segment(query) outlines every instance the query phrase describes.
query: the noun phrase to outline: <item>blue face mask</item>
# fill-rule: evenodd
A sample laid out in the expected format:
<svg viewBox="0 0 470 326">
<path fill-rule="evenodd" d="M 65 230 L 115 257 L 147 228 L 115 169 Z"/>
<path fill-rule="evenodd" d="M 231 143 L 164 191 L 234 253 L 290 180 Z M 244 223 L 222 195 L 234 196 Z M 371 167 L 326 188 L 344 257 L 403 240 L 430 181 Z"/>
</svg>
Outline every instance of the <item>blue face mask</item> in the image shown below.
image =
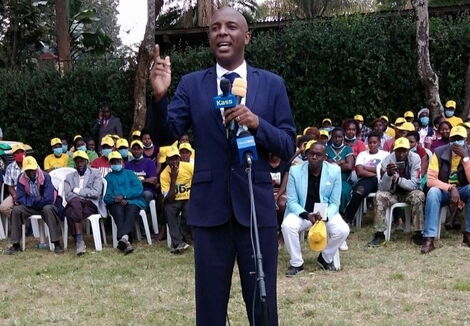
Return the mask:
<svg viewBox="0 0 470 326">
<path fill-rule="evenodd" d="M 68 149 L 68 145 L 62 145 L 62 151 L 63 153 L 67 153 Z"/>
<path fill-rule="evenodd" d="M 452 144 L 456 145 L 461 146 L 463 147 L 465 144 L 465 140 L 462 139 L 462 140 L 453 141 Z"/>
<path fill-rule="evenodd" d="M 112 151 L 112 149 L 102 149 L 102 155 L 106 157 L 110 156 L 109 155 Z"/>
<path fill-rule="evenodd" d="M 420 120 L 421 124 L 426 127 L 427 125 L 428 127 L 429 121 L 429 117 L 421 117 Z"/>
<path fill-rule="evenodd" d="M 123 167 L 122 164 L 112 164 L 111 167 L 112 171 L 117 172 L 121 171 Z"/>
<path fill-rule="evenodd" d="M 355 136 L 351 138 L 350 138 L 345 135 L 345 140 L 350 141 L 355 141 L 356 140 L 356 136 Z"/>
<path fill-rule="evenodd" d="M 86 151 L 87 150 L 86 145 L 81 145 L 83 146 L 79 146 L 75 149 L 82 151 Z"/>
<path fill-rule="evenodd" d="M 129 153 L 128 149 L 119 149 L 118 151 L 124 159 L 124 157 L 128 157 L 128 151 Z"/>
<path fill-rule="evenodd" d="M 454 116 L 454 110 L 446 110 L 445 113 L 446 117 L 450 117 Z"/>
<path fill-rule="evenodd" d="M 329 131 L 327 132 L 331 132 L 333 129 L 333 127 L 326 127 L 322 129 Z"/>
<path fill-rule="evenodd" d="M 54 148 L 53 151 L 55 156 L 61 156 L 63 153 L 63 151 L 61 147 L 59 148 Z"/>
</svg>

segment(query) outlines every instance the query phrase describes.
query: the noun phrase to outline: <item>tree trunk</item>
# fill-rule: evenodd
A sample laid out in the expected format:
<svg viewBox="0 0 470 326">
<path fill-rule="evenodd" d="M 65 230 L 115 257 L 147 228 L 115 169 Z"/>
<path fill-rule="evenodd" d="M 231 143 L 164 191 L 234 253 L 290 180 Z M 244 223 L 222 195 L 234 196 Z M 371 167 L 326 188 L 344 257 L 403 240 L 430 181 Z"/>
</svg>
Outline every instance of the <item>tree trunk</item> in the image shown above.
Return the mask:
<svg viewBox="0 0 470 326">
<path fill-rule="evenodd" d="M 439 80 L 437 75 L 433 70 L 431 66 L 429 48 L 429 25 L 428 4 L 428 0 L 414 0 L 413 4 L 417 18 L 417 32 L 416 37 L 418 53 L 418 73 L 421 81 L 424 87 L 427 107 L 431 110 L 433 118 L 443 114 L 443 107 L 440 99 L 439 90 Z"/>
<path fill-rule="evenodd" d="M 132 130 L 141 130 L 145 125 L 147 111 L 146 90 L 147 81 L 149 77 L 149 66 L 153 49 L 155 44 L 155 25 L 156 17 L 160 12 L 163 5 L 163 0 L 147 0 L 147 12 L 148 18 L 145 31 L 144 38 L 139 48 L 137 59 L 137 64 L 134 89 L 134 116 Z"/>
<path fill-rule="evenodd" d="M 465 94 L 464 107 L 462 115 L 462 116 L 465 122 L 466 121 L 470 119 L 470 59 L 469 57 L 467 68 L 465 80 L 466 87 L 465 90 Z"/>
<path fill-rule="evenodd" d="M 69 22 L 68 24 L 68 0 L 55 0 L 56 18 L 56 30 L 58 49 L 59 65 L 64 71 L 69 69 L 71 64 L 70 49 Z"/>
<path fill-rule="evenodd" d="M 209 25 L 213 12 L 213 1 L 211 0 L 198 0 L 197 3 L 197 8 L 198 12 L 197 19 L 197 25 L 201 27 L 204 27 Z"/>
</svg>

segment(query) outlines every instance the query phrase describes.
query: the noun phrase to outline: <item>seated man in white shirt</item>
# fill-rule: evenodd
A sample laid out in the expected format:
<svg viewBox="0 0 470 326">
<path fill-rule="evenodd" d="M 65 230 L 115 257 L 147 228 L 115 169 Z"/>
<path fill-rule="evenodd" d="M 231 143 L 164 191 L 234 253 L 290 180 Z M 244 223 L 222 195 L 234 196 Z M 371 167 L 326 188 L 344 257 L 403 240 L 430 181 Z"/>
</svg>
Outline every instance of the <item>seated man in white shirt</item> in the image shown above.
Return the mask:
<svg viewBox="0 0 470 326">
<path fill-rule="evenodd" d="M 290 257 L 290 265 L 285 275 L 291 277 L 303 271 L 303 262 L 299 237 L 299 233 L 307 230 L 318 220 L 322 218 L 314 209 L 314 203 L 327 203 L 326 211 L 328 239 L 327 247 L 318 256 L 317 261 L 322 269 L 330 271 L 337 271 L 333 259 L 339 248 L 349 235 L 349 227 L 339 213 L 339 209 L 341 194 L 341 171 L 338 166 L 325 161 L 326 155 L 326 149 L 323 144 L 312 141 L 306 144 L 307 162 L 290 168 L 287 187 L 287 206 L 284 220 L 281 227 L 286 247 Z"/>
</svg>

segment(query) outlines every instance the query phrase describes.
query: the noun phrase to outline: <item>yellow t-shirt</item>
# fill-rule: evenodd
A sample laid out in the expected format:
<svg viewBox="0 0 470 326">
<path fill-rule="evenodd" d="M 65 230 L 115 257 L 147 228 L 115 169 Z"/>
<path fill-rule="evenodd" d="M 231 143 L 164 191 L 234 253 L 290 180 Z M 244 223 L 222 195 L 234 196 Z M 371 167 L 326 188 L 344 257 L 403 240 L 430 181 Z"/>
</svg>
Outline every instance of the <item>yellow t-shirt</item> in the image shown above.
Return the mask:
<svg viewBox="0 0 470 326">
<path fill-rule="evenodd" d="M 446 118 L 447 121 L 451 123 L 452 127 L 454 127 L 461 124 L 462 122 L 463 124 L 463 120 L 459 117 L 453 116 L 454 117 Z"/>
<path fill-rule="evenodd" d="M 179 168 L 178 175 L 175 184 L 176 189 L 175 192 L 175 200 L 186 200 L 190 198 L 190 191 L 192 179 L 194 171 L 194 165 L 190 163 L 186 162 L 179 162 Z M 166 196 L 170 189 L 170 180 L 171 182 L 170 173 L 170 166 L 167 166 L 162 172 L 160 176 L 161 188 L 164 195 Z"/>
<path fill-rule="evenodd" d="M 458 181 L 457 170 L 461 160 L 461 157 L 452 153 L 451 164 L 451 169 L 447 183 L 452 184 L 457 184 L 458 186 Z M 433 154 L 428 169 L 434 171 L 439 171 L 439 166 L 438 159 L 436 154 Z"/>
<path fill-rule="evenodd" d="M 64 154 L 63 153 L 60 157 L 56 157 L 54 154 L 50 154 L 45 158 L 44 163 L 44 170 L 48 170 L 60 168 L 69 166 L 68 165 L 68 155 Z"/>
</svg>

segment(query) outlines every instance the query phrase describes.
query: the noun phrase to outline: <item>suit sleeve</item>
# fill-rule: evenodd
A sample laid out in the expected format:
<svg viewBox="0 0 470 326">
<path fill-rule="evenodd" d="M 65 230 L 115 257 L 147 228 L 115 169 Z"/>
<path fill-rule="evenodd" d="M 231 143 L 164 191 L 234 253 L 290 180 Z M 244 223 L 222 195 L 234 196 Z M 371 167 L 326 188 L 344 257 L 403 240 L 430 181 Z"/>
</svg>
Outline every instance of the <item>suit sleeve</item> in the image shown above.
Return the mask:
<svg viewBox="0 0 470 326">
<path fill-rule="evenodd" d="M 44 206 L 53 204 L 54 202 L 54 195 L 55 189 L 52 183 L 50 176 L 45 175 L 43 195 L 38 199 L 33 202 L 33 207 L 38 209 L 42 209 Z"/>
<path fill-rule="evenodd" d="M 328 203 L 327 212 L 327 217 L 328 219 L 332 218 L 337 214 L 339 213 L 339 209 L 341 197 L 342 184 L 340 168 L 335 166 L 334 180 L 333 185 L 333 189 Z"/>
<path fill-rule="evenodd" d="M 421 176 L 421 160 L 418 156 L 418 158 L 412 160 L 413 165 L 412 163 L 410 174 L 410 179 L 403 178 L 399 178 L 398 181 L 398 186 L 399 186 L 403 189 L 410 191 L 418 189 L 419 187 Z"/>
<path fill-rule="evenodd" d="M 183 77 L 177 87 L 175 95 L 169 104 L 167 98 L 162 98 L 159 102 L 153 101 L 149 107 L 147 119 L 147 125 L 151 131 L 151 135 L 153 142 L 161 146 L 169 145 L 179 138 L 190 126 L 191 117 L 190 116 L 190 106 L 186 83 L 187 83 L 186 78 Z"/>
<path fill-rule="evenodd" d="M 24 185 L 22 183 L 18 182 L 16 190 L 17 202 L 22 205 L 29 207 L 32 207 L 33 205 L 33 200 L 31 196 L 30 196 L 26 193 Z"/>
<path fill-rule="evenodd" d="M 101 197 L 102 189 L 103 185 L 101 177 L 98 173 L 91 173 L 89 177 L 93 180 L 90 186 L 86 185 L 85 186 L 84 188 L 80 189 L 79 195 L 85 198 L 93 199 L 97 199 Z"/>
<path fill-rule="evenodd" d="M 295 181 L 295 175 L 293 172 L 292 167 L 289 172 L 289 174 L 286 193 L 287 191 L 287 204 L 289 211 L 293 212 L 295 215 L 300 216 L 301 213 L 306 212 L 305 208 L 301 206 L 299 202 L 299 198 L 297 193 Z"/>
<path fill-rule="evenodd" d="M 73 187 L 71 184 L 71 180 L 72 176 L 68 177 L 67 177 L 64 182 L 64 192 L 65 200 L 68 202 L 74 198 L 75 197 L 77 197 L 77 194 L 73 193 Z"/>
<path fill-rule="evenodd" d="M 257 144 L 261 145 L 269 151 L 279 156 L 282 160 L 287 161 L 294 155 L 295 149 L 295 134 L 296 130 L 284 82 L 280 79 L 277 83 L 272 94 L 275 98 L 273 103 L 274 119 L 271 123 L 259 117 L 259 125 L 257 129 L 254 133 Z"/>
</svg>

